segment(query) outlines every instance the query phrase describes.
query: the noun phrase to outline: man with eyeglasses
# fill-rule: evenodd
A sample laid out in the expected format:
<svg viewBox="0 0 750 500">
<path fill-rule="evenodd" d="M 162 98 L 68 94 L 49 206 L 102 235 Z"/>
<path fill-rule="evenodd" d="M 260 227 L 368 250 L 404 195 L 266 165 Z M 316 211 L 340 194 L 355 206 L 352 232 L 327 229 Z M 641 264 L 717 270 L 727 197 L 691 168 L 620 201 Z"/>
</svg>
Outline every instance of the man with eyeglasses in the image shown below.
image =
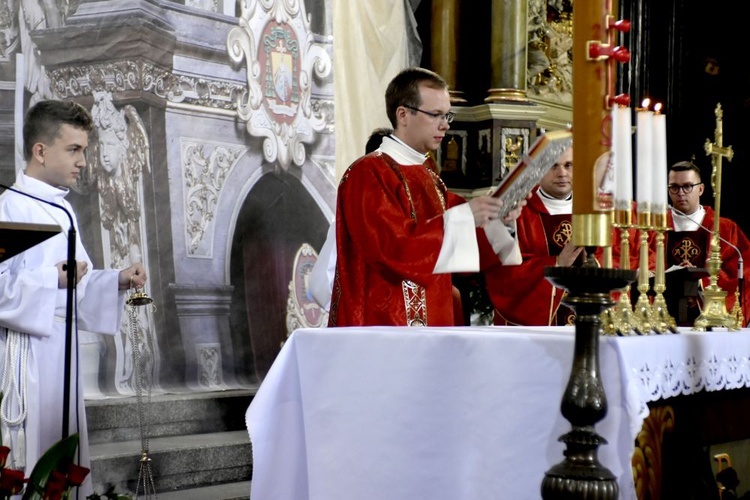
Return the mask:
<svg viewBox="0 0 750 500">
<path fill-rule="evenodd" d="M 479 271 L 480 259 L 500 260 L 506 264 L 521 262 L 517 244 L 505 224 L 512 224 L 520 212 L 520 206 L 503 222 L 499 216 L 502 201 L 486 195 L 467 201 L 449 192 L 437 174 L 428 153 L 439 147 L 453 119 L 447 85 L 439 75 L 421 68 L 409 68 L 399 73 L 389 84 L 385 96 L 387 114 L 394 130 L 393 134 L 386 136 L 377 150 L 355 161 L 343 175 L 338 189 L 336 223 L 337 259 L 328 326 L 454 326 L 453 289 L 450 273 Z"/>
<path fill-rule="evenodd" d="M 699 168 L 690 161 L 683 161 L 670 166 L 668 177 L 668 188 L 672 209 L 668 215 L 670 225 L 675 230 L 667 232 L 666 259 L 666 267 L 706 267 L 710 252 L 711 231 L 713 230 L 715 213 L 711 207 L 700 205 L 700 196 L 705 192 Z M 727 293 L 726 306 L 729 311 L 735 304 L 735 294 L 738 284 L 739 259 L 738 250 L 742 255 L 743 261 L 750 262 L 750 242 L 736 223 L 720 216 L 719 227 L 722 267 L 718 277 L 718 286 Z M 750 316 L 750 298 L 747 293 L 747 279 L 745 279 L 742 292 L 742 309 L 746 324 Z M 689 325 L 700 314 L 699 305 L 691 302 L 691 309 L 687 314 Z M 748 277 L 747 266 L 743 271 L 744 278 Z M 709 283 L 707 277 L 703 283 L 706 287 Z"/>
</svg>

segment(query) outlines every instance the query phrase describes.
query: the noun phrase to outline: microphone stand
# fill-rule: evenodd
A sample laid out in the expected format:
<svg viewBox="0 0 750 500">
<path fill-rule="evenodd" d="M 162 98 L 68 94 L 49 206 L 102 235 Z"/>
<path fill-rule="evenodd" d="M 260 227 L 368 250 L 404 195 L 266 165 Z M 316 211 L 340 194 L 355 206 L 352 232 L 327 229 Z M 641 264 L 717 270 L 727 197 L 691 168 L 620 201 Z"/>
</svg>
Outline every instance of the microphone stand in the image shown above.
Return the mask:
<svg viewBox="0 0 750 500">
<path fill-rule="evenodd" d="M 71 383 L 70 379 L 72 344 L 72 323 L 74 296 L 74 291 L 76 284 L 76 264 L 75 260 L 76 242 L 76 232 L 71 214 L 64 206 L 51 202 L 1 183 L 0 187 L 30 198 L 42 203 L 61 209 L 67 216 L 69 220 L 68 241 L 66 270 L 67 276 L 65 328 L 65 351 L 62 426 L 62 439 L 69 437 L 69 414 Z"/>
</svg>

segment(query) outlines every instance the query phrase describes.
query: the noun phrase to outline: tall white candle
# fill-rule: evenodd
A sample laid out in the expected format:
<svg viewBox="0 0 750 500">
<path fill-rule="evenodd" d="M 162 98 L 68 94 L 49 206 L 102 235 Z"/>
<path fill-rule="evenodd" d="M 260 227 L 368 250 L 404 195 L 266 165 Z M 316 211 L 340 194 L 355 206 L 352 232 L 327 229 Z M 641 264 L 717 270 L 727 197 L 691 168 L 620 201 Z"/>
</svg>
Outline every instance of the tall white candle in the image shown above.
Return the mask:
<svg viewBox="0 0 750 500">
<path fill-rule="evenodd" d="M 653 112 L 648 109 L 650 101 L 646 99 L 636 113 L 637 119 L 636 124 L 637 128 L 636 132 L 637 136 L 637 162 L 636 166 L 637 180 L 637 194 L 636 198 L 639 212 L 650 212 L 653 193 L 652 183 L 653 177 L 652 172 L 653 150 Z"/>
<path fill-rule="evenodd" d="M 653 161 L 652 210 L 653 213 L 661 214 L 666 213 L 667 199 L 667 153 L 666 130 L 666 116 L 660 112 L 662 106 L 658 103 L 655 107 L 655 112 L 653 116 Z"/>
<path fill-rule="evenodd" d="M 614 166 L 616 182 L 615 195 L 615 208 L 622 210 L 630 210 L 630 206 L 633 199 L 632 154 L 631 111 L 629 107 L 622 107 L 616 105 L 612 107 L 613 127 L 613 144 Z"/>
</svg>

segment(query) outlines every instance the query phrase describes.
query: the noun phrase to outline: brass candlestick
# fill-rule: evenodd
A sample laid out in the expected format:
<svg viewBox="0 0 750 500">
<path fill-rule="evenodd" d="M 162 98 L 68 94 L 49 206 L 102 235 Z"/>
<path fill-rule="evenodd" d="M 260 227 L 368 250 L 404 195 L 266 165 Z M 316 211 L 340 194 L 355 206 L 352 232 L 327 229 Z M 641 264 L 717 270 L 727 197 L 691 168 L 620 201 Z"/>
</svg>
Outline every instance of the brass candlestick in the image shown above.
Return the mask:
<svg viewBox="0 0 750 500">
<path fill-rule="evenodd" d="M 638 211 L 638 222 L 637 227 L 640 231 L 638 285 L 639 297 L 634 312 L 635 318 L 638 323 L 637 333 L 644 335 L 649 334 L 652 329 L 651 306 L 647 295 L 650 288 L 649 284 L 648 245 L 648 232 L 650 228 L 650 211 Z"/>
<path fill-rule="evenodd" d="M 574 356 L 572 369 L 561 404 L 561 413 L 571 424 L 572 429 L 558 439 L 566 445 L 563 461 L 551 467 L 545 474 L 542 484 L 542 498 L 546 500 L 582 498 L 613 500 L 619 496 L 616 476 L 598 460 L 598 449 L 601 444 L 606 444 L 607 440 L 596 432 L 595 425 L 605 417 L 607 410 L 607 401 L 599 366 L 599 337 L 601 333 L 601 316 L 604 309 L 612 305 L 611 291 L 622 288 L 635 278 L 635 271 L 599 268 L 588 261 L 583 267 L 549 267 L 545 269 L 545 277 L 557 287 L 568 290 L 564 302 L 576 312 Z"/>
<path fill-rule="evenodd" d="M 641 327 L 637 317 L 634 313 L 630 298 L 630 292 L 631 286 L 629 282 L 625 289 L 620 290 L 620 295 L 618 300 L 614 307 L 605 311 L 605 319 L 603 328 L 606 335 L 618 335 L 623 336 L 630 335 L 634 332 L 639 333 Z M 630 240 L 629 230 L 632 226 L 632 215 L 630 210 L 616 210 L 613 226 L 619 231 L 620 237 L 620 257 L 619 268 L 623 270 L 630 270 Z"/>
<path fill-rule="evenodd" d="M 662 213 L 653 213 L 653 229 L 656 234 L 656 252 L 654 288 L 655 296 L 652 306 L 651 315 L 653 330 L 660 334 L 670 332 L 677 333 L 676 322 L 674 318 L 669 314 L 663 293 L 666 289 L 665 266 L 665 250 L 664 237 L 665 233 L 668 229 L 666 226 L 666 212 Z"/>
</svg>

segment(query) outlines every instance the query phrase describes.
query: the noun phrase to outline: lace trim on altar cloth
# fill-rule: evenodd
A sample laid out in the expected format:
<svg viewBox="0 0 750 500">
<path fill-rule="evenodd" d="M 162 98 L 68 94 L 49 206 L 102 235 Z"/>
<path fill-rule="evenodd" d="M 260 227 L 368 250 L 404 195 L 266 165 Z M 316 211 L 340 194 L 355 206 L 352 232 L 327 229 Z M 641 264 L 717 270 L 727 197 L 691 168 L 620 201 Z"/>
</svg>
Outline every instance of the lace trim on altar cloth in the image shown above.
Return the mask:
<svg viewBox="0 0 750 500">
<path fill-rule="evenodd" d="M 683 360 L 678 360 L 668 357 L 659 362 L 654 361 L 644 362 L 636 368 L 632 366 L 627 388 L 627 404 L 631 413 L 645 419 L 649 413 L 648 403 L 677 396 L 694 394 L 703 391 L 709 392 L 745 388 L 750 387 L 750 357 L 734 354 L 723 356 L 713 353 L 701 360 L 695 356 L 689 356 Z"/>
</svg>

